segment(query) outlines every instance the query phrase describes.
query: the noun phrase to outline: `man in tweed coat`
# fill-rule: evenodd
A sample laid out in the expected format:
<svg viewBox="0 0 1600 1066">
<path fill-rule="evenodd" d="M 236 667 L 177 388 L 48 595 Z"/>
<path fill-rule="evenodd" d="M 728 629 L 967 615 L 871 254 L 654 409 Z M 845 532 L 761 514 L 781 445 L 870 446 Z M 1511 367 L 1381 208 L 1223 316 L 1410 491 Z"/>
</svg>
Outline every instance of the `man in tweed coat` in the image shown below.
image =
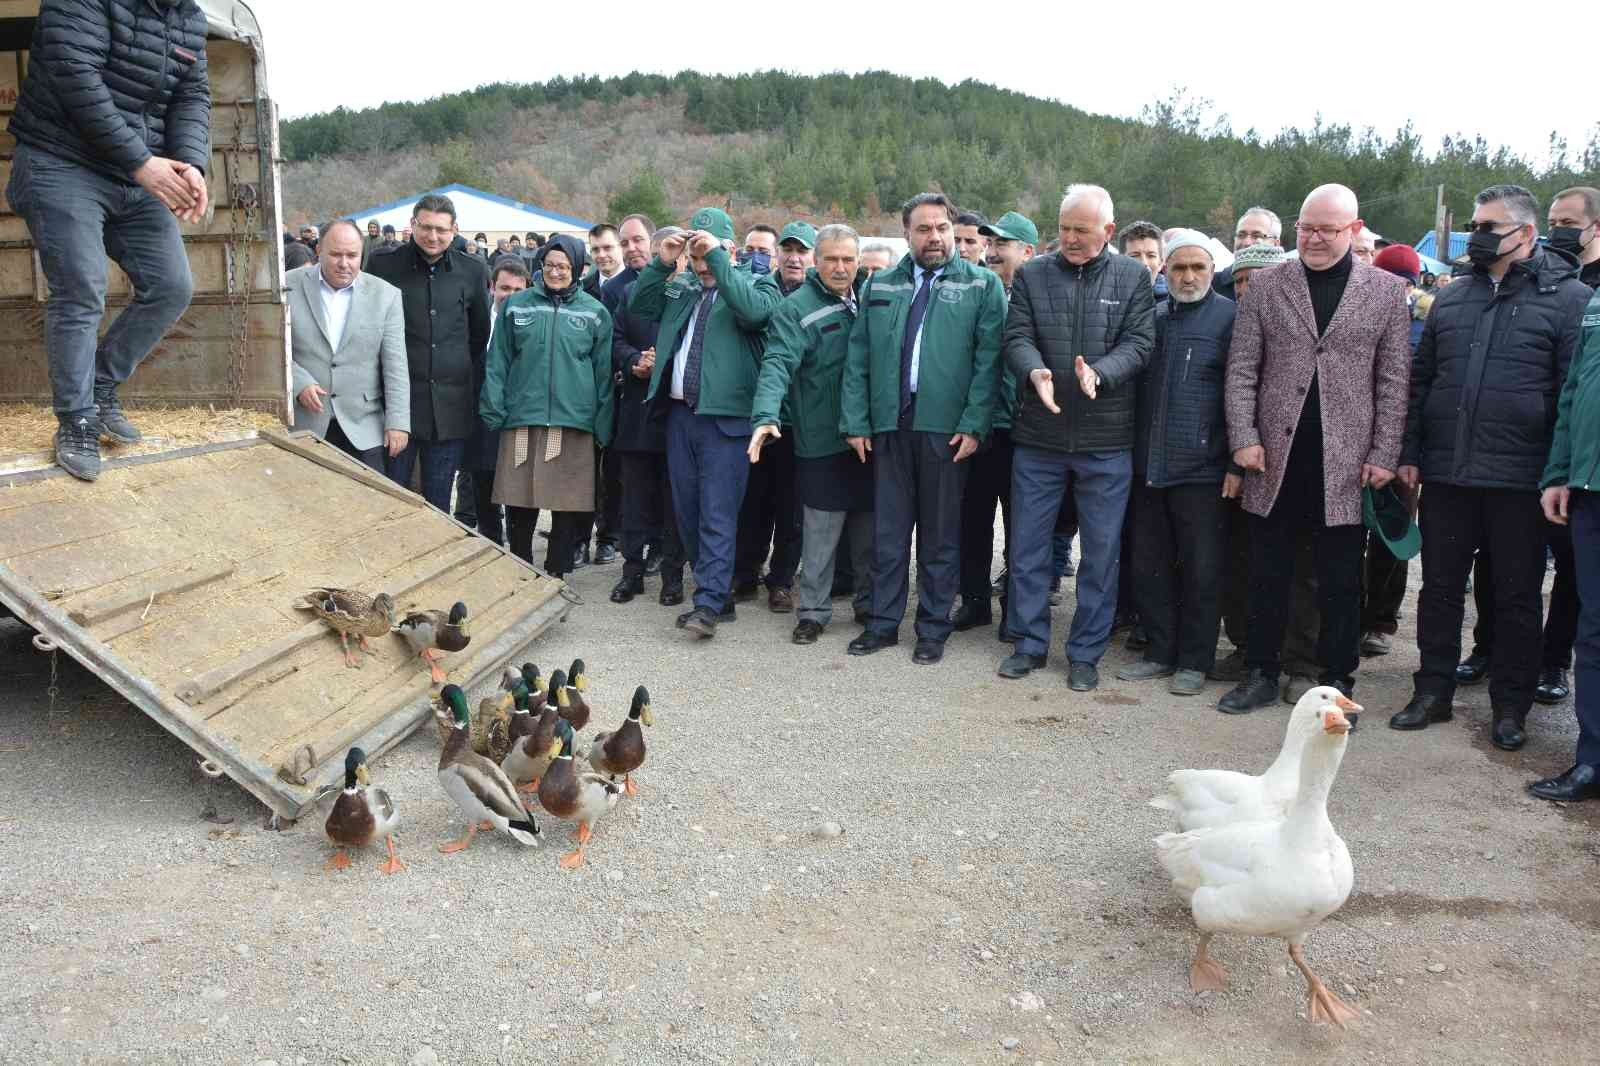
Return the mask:
<svg viewBox="0 0 1600 1066">
<path fill-rule="evenodd" d="M 1351 693 L 1358 656 L 1363 528 L 1360 489 L 1369 483 L 1380 488 L 1394 478 L 1398 463 L 1408 399 L 1410 322 L 1401 279 L 1355 260 L 1350 248 L 1363 227 L 1355 192 L 1341 185 L 1324 185 L 1308 194 L 1296 225 L 1299 260 L 1257 272 L 1238 308 L 1228 362 L 1225 397 L 1229 435 L 1235 462 L 1245 469 L 1244 510 L 1253 517 L 1247 678 L 1218 702 L 1224 713 L 1244 713 L 1277 701 L 1282 638 L 1286 630 L 1296 537 L 1313 537 L 1319 578 L 1319 681 Z"/>
</svg>

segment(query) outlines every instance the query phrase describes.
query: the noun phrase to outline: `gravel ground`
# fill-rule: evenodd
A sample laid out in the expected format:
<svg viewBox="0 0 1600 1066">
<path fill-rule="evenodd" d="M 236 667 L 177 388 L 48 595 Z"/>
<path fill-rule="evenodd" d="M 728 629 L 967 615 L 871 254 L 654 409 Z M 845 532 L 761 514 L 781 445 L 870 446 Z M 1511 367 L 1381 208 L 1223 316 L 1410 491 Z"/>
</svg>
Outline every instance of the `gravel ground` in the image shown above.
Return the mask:
<svg viewBox="0 0 1600 1066">
<path fill-rule="evenodd" d="M 665 1063 L 1472 1062 L 1589 1061 L 1600 1038 L 1591 972 L 1600 951 L 1600 805 L 1559 808 L 1524 797 L 1526 781 L 1567 767 L 1575 731 L 1568 708 L 1537 710 L 1526 750 L 1510 756 L 1486 744 L 1487 692 L 1463 689 L 1455 722 L 1407 735 L 1383 727 L 1407 696 L 1416 658 L 1408 626 L 1391 656 L 1365 662 L 1356 695 L 1368 710 L 1334 791 L 1332 813 L 1357 866 L 1355 895 L 1309 942 L 1309 960 L 1364 1016 L 1343 1034 L 1303 1021 L 1303 984 L 1277 942 L 1225 939 L 1213 950 L 1232 975 L 1228 992 L 1197 997 L 1186 990 L 1193 927 L 1154 864 L 1151 838 L 1168 826 L 1145 802 L 1177 766 L 1264 767 L 1281 741 L 1283 709 L 1232 719 L 1212 710 L 1221 685 L 1190 701 L 1110 678 L 1133 655 L 1114 646 L 1096 694 L 1069 693 L 1061 660 L 1024 682 L 999 681 L 992 629 L 954 636 L 940 666 L 913 666 L 908 643 L 863 660 L 843 654 L 855 626 L 839 622 L 809 649 L 787 643 L 793 619 L 751 604 L 710 643 L 692 643 L 650 595 L 622 608 L 605 602 L 617 565 L 574 575 L 587 604 L 540 640 L 530 656 L 547 670 L 580 654 L 588 661 L 598 723 L 620 722 L 635 684 L 648 684 L 656 717 L 639 795 L 598 825 L 584 869 L 560 871 L 565 829 L 546 820 L 547 844 L 536 851 L 485 835 L 459 856 L 435 850 L 463 826 L 436 782 L 437 737 L 423 729 L 372 767 L 402 809 L 402 875 L 381 876 L 377 851 L 332 874 L 319 814 L 282 833 L 265 829 L 264 808 L 230 784 L 207 785 L 189 750 L 62 655 L 58 703 L 49 709 L 50 659 L 29 649 L 21 626 L 0 622 L 0 1042 L 0 1063 Z M 231 826 L 199 819 L 209 794 Z"/>
</svg>

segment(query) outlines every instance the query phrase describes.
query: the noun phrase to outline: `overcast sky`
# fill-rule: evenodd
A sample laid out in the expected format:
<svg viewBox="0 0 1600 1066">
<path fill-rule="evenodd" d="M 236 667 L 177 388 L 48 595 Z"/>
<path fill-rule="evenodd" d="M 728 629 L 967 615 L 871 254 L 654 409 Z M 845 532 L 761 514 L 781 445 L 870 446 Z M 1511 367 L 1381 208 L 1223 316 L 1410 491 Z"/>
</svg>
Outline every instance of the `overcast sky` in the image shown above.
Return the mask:
<svg viewBox="0 0 1600 1066">
<path fill-rule="evenodd" d="M 776 68 L 802 73 L 880 69 L 953 83 L 971 78 L 1104 114 L 1129 116 L 1179 86 L 1214 103 L 1240 133 L 1252 126 L 1266 136 L 1290 125 L 1308 129 L 1320 111 L 1325 121 L 1375 127 L 1387 137 L 1410 119 L 1431 153 L 1445 134 L 1481 135 L 1544 164 L 1550 130 L 1559 131 L 1580 153 L 1597 118 L 1585 42 L 1552 35 L 1573 8 L 1535 2 L 1497 16 L 1497 32 L 1478 37 L 1470 5 L 1342 0 L 1336 4 L 1233 2 L 1099 2 L 1086 14 L 1081 3 L 873 5 L 832 0 L 674 3 L 627 0 L 546 4 L 498 0 L 251 0 L 267 41 L 270 87 L 284 117 L 435 96 L 498 81 L 531 82 L 565 74 L 621 75 L 630 71 L 734 73 Z"/>
</svg>

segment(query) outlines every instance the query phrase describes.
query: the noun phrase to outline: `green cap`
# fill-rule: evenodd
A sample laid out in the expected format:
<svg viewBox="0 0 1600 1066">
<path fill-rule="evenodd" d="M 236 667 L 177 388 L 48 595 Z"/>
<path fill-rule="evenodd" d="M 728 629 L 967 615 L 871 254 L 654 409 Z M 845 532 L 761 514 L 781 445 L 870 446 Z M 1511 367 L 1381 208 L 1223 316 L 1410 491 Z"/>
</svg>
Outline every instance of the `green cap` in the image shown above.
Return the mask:
<svg viewBox="0 0 1600 1066">
<path fill-rule="evenodd" d="M 1391 483 L 1380 490 L 1370 485 L 1363 488 L 1363 524 L 1378 536 L 1396 559 L 1403 561 L 1408 560 L 1418 554 L 1422 543 L 1419 529 L 1412 516 L 1409 508 Z"/>
<path fill-rule="evenodd" d="M 808 250 L 814 248 L 817 234 L 816 228 L 808 223 L 801 221 L 792 221 L 785 226 L 781 233 L 779 243 L 790 240 L 796 240 L 803 244 Z"/>
<path fill-rule="evenodd" d="M 1012 211 L 1001 216 L 995 223 L 983 225 L 978 228 L 980 234 L 994 238 L 1020 241 L 1025 244 L 1037 246 L 1039 237 L 1035 224 L 1020 212 Z"/>
<path fill-rule="evenodd" d="M 714 207 L 704 207 L 695 212 L 689 221 L 688 229 L 692 231 L 705 230 L 720 240 L 733 241 L 735 236 L 732 220 L 726 212 Z"/>
</svg>

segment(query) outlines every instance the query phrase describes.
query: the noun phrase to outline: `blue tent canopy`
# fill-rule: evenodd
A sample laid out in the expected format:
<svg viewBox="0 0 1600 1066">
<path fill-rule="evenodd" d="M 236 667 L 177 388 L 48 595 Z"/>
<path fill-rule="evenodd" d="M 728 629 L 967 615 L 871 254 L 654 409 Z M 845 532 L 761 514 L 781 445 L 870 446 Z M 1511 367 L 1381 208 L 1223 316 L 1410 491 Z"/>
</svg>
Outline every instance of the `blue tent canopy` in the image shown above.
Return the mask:
<svg viewBox="0 0 1600 1066">
<path fill-rule="evenodd" d="M 1467 232 L 1450 232 L 1449 237 L 1449 247 L 1447 253 L 1441 258 L 1437 245 L 1434 231 L 1428 231 L 1412 246 L 1420 255 L 1437 261 L 1442 258 L 1453 262 L 1466 253 L 1469 236 Z"/>
</svg>

